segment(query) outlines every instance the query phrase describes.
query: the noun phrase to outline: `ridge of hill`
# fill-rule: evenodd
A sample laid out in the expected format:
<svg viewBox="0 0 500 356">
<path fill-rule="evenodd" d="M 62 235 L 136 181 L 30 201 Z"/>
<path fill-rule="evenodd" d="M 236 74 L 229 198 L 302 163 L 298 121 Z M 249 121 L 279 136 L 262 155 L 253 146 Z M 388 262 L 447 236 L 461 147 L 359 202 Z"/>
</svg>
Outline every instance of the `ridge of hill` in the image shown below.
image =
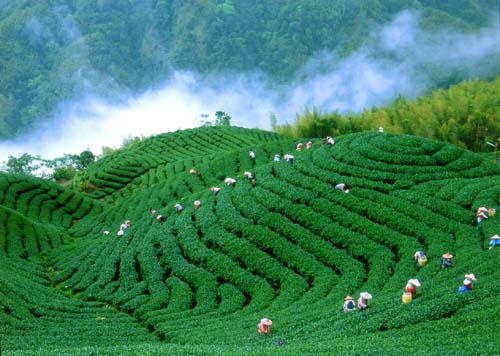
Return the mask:
<svg viewBox="0 0 500 356">
<path fill-rule="evenodd" d="M 92 166 L 89 175 L 97 190 L 83 195 L 38 178 L 0 173 L 0 321 L 2 351 L 7 355 L 275 355 L 393 355 L 410 352 L 415 355 L 444 355 L 496 354 L 499 332 L 493 326 L 500 321 L 498 260 L 500 249 L 488 249 L 489 237 L 500 231 L 498 217 L 492 216 L 476 228 L 470 223 L 478 206 L 500 209 L 500 168 L 473 153 L 452 145 L 415 136 L 368 132 L 338 136 L 333 147 L 313 138 L 311 149 L 295 150 L 297 142 L 266 131 L 230 127 L 204 127 L 151 137 L 117 152 Z M 356 297 L 364 290 L 375 296 L 367 310 L 344 314 L 341 301 L 347 293 Z M 400 297 L 409 278 L 418 278 L 422 284 L 414 301 L 403 305 Z M 456 292 L 467 272 L 477 276 L 473 291 L 463 294 Z M 263 316 L 274 320 L 270 335 L 257 335 L 256 325 Z M 441 271 L 439 258 L 445 251 L 455 254 L 455 267 Z M 418 270 L 412 258 L 416 250 L 425 250 L 429 263 Z M 272 160 L 276 154 L 293 153 L 294 163 Z M 132 222 L 121 237 L 116 233 L 125 218 Z M 348 195 L 333 189 L 339 181 L 350 187 Z M 255 174 L 255 185 L 243 175 L 246 170 Z M 223 183 L 226 176 L 236 178 L 235 186 Z M 175 212 L 174 203 L 185 206 L 181 213 Z M 166 217 L 159 222 L 151 209 Z M 221 188 L 217 195 L 210 192 L 213 185 Z M 202 203 L 198 210 L 192 205 L 196 199 Z M 249 159 L 248 151 L 255 151 L 255 160 Z"/>
</svg>

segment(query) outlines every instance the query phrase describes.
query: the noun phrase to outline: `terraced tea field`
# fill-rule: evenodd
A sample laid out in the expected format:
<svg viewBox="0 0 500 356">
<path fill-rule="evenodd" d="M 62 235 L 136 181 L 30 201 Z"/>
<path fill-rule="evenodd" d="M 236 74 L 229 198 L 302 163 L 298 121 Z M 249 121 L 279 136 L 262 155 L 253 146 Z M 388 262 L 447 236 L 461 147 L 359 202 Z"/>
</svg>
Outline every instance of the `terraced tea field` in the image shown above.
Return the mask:
<svg viewBox="0 0 500 356">
<path fill-rule="evenodd" d="M 439 355 L 500 355 L 500 248 L 487 249 L 491 235 L 500 234 L 500 218 L 491 216 L 477 227 L 471 226 L 478 206 L 500 209 L 500 167 L 468 151 L 440 142 L 411 136 L 382 133 L 360 133 L 338 137 L 334 146 L 314 140 L 311 149 L 295 150 L 297 142 L 264 131 L 231 127 L 206 127 L 155 136 L 125 148 L 97 162 L 88 170 L 93 191 L 82 195 L 38 178 L 0 174 L 0 355 Z M 350 294 L 356 299 L 363 290 L 374 295 L 367 310 L 343 313 L 343 298 Z M 404 305 L 401 298 L 408 280 L 416 277 L 421 283 L 414 300 Z M 466 273 L 474 273 L 477 279 L 469 293 L 457 293 Z M 257 334 L 257 325 L 264 316 L 274 322 L 268 335 Z M 426 251 L 428 265 L 418 269 L 412 257 L 417 250 Z M 456 266 L 441 270 L 441 254 L 451 252 Z M 294 154 L 294 162 L 274 162 L 274 154 Z M 126 218 L 132 222 L 121 237 L 116 233 Z M 340 182 L 348 184 L 349 194 L 333 189 Z M 228 176 L 237 180 L 233 186 L 223 182 Z M 179 214 L 173 206 L 178 202 L 185 208 Z M 244 176 L 244 171 L 253 173 L 255 181 Z M 215 185 L 221 189 L 216 195 L 211 190 Z M 193 204 L 197 199 L 201 204 L 196 210 Z"/>
</svg>

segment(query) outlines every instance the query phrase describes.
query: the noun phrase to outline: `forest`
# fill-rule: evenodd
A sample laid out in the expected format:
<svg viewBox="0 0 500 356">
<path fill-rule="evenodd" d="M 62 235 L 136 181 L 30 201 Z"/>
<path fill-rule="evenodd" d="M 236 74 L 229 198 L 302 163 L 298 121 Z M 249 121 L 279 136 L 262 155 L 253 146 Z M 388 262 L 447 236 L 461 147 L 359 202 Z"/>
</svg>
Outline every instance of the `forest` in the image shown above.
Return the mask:
<svg viewBox="0 0 500 356">
<path fill-rule="evenodd" d="M 421 1 L 306 0 L 277 2 L 262 0 L 192 0 L 188 1 L 168 0 L 57 0 L 46 2 L 35 2 L 27 0 L 5 0 L 0 2 L 0 139 L 8 139 L 33 130 L 54 117 L 68 101 L 90 95 L 96 95 L 118 101 L 123 93 L 135 93 L 160 85 L 175 70 L 192 70 L 203 74 L 215 76 L 219 73 L 257 73 L 273 83 L 287 83 L 299 76 L 300 68 L 316 53 L 324 50 L 333 52 L 341 58 L 346 57 L 369 39 L 370 27 L 389 22 L 402 9 L 412 9 L 421 13 L 421 24 L 427 31 L 438 31 L 443 28 L 468 33 L 488 24 L 498 5 L 495 0 Z M 435 87 L 445 88 L 466 78 L 464 73 L 448 73 L 444 76 L 435 74 Z M 439 68 L 425 69 L 439 72 Z"/>
</svg>

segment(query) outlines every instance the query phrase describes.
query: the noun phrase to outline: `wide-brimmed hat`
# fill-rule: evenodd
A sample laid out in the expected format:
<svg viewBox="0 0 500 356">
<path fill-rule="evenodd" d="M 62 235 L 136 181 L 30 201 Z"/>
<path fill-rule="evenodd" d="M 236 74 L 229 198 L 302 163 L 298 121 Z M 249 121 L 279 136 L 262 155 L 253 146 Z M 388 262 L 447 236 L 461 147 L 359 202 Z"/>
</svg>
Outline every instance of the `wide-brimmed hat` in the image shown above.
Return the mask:
<svg viewBox="0 0 500 356">
<path fill-rule="evenodd" d="M 476 211 L 481 212 L 488 212 L 488 209 L 485 207 L 481 207 Z"/>
<path fill-rule="evenodd" d="M 490 238 L 493 240 L 500 240 L 500 236 L 499 236 L 496 234 Z"/>
<path fill-rule="evenodd" d="M 465 276 L 464 277 L 469 280 L 474 281 L 476 281 L 476 276 L 475 278 L 474 274 L 470 273 L 472 274 L 465 274 Z"/>
<path fill-rule="evenodd" d="M 444 258 L 448 258 L 446 259 L 453 258 L 453 255 L 449 253 L 446 253 L 441 256 Z"/>
<path fill-rule="evenodd" d="M 407 282 L 417 287 L 420 287 L 421 284 L 420 283 L 418 280 L 419 279 L 411 279 Z"/>
<path fill-rule="evenodd" d="M 361 291 L 360 296 L 362 299 L 370 300 L 372 299 L 372 295 L 370 293 L 366 292 L 362 292 Z"/>
<path fill-rule="evenodd" d="M 345 297 L 344 300 L 345 301 L 349 300 L 353 300 L 353 297 L 352 297 L 348 295 L 348 296 Z"/>
<path fill-rule="evenodd" d="M 261 324 L 268 326 L 272 325 L 272 321 L 271 320 L 267 318 L 264 318 L 260 320 Z"/>
</svg>

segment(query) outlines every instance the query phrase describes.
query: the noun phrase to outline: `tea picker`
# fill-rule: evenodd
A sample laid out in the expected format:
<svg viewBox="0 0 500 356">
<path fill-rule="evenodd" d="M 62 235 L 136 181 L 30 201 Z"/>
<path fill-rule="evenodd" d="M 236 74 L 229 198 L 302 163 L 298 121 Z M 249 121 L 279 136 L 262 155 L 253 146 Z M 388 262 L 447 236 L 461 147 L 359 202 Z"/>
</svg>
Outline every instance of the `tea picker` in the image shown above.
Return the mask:
<svg viewBox="0 0 500 356">
<path fill-rule="evenodd" d="M 372 295 L 370 293 L 366 292 L 361 292 L 358 300 L 357 303 L 358 308 L 360 311 L 368 308 L 369 301 L 372 299 Z"/>
<path fill-rule="evenodd" d="M 495 235 L 491 237 L 491 240 L 489 244 L 490 248 L 489 246 L 490 251 L 493 247 L 497 246 L 500 246 L 500 236 L 496 234 Z"/>
<path fill-rule="evenodd" d="M 416 296 L 416 289 L 421 286 L 421 285 L 418 279 L 410 279 L 407 283 L 405 288 L 405 292 L 410 293 L 413 300 Z"/>
<path fill-rule="evenodd" d="M 270 330 L 270 326 L 272 325 L 272 321 L 271 320 L 267 318 L 263 318 L 260 322 L 257 327 L 257 330 L 259 334 L 269 334 Z"/>
<path fill-rule="evenodd" d="M 174 206 L 175 210 L 176 208 L 177 213 L 181 213 L 183 209 L 183 206 L 181 204 L 177 203 Z"/>
<path fill-rule="evenodd" d="M 347 189 L 347 185 L 344 183 L 340 183 L 335 186 L 336 191 L 337 190 L 345 193 L 347 193 L 350 191 Z"/>
<path fill-rule="evenodd" d="M 414 260 L 417 266 L 417 267 L 421 267 L 425 266 L 427 262 L 427 258 L 424 251 L 417 251 L 414 255 Z"/>
<path fill-rule="evenodd" d="M 210 189 L 213 194 L 216 195 L 218 194 L 221 188 L 217 187 L 213 186 L 215 187 L 211 187 Z"/>
<path fill-rule="evenodd" d="M 345 313 L 355 310 L 355 303 L 352 297 L 348 295 L 344 299 L 343 309 Z"/>
<path fill-rule="evenodd" d="M 472 282 L 477 280 L 476 279 L 473 273 L 469 274 L 467 274 L 463 277 L 465 278 L 463 282 L 462 286 L 459 287 L 458 292 L 461 293 L 465 293 L 472 290 Z"/>
<path fill-rule="evenodd" d="M 131 220 L 125 220 L 125 221 L 122 225 L 121 223 L 120 230 L 122 230 L 123 231 L 129 227 L 131 222 L 129 221 Z"/>
<path fill-rule="evenodd" d="M 444 269 L 455 266 L 454 265 L 453 258 L 453 255 L 449 253 L 446 253 L 442 255 L 441 265 L 441 269 Z"/>
<path fill-rule="evenodd" d="M 484 207 L 481 207 L 477 209 L 476 215 L 478 226 L 483 220 L 488 219 L 488 217 L 486 213 L 488 212 L 488 209 Z"/>
</svg>

